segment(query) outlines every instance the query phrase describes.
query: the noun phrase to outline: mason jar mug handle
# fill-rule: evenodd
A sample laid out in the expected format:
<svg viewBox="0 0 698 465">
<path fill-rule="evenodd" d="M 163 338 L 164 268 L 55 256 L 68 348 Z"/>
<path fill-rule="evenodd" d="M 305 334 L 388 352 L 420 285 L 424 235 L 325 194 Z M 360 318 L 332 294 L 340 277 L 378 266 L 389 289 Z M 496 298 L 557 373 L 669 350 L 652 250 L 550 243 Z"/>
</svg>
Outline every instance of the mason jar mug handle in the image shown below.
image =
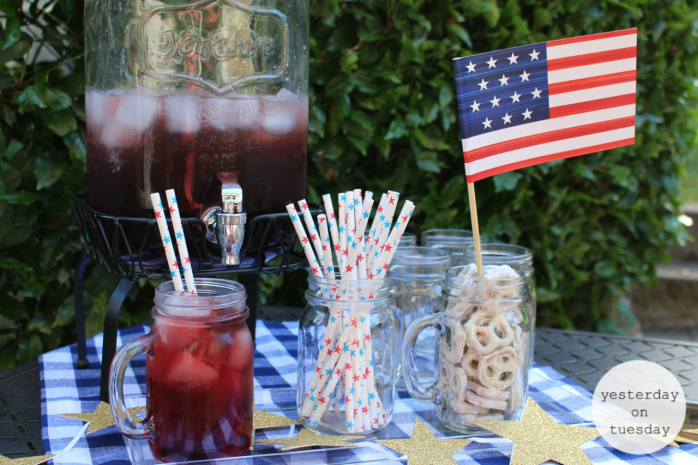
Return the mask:
<svg viewBox="0 0 698 465">
<path fill-rule="evenodd" d="M 430 327 L 434 327 L 441 314 L 436 312 L 436 314 L 426 315 L 414 320 L 407 329 L 403 338 L 402 351 L 402 366 L 404 370 L 404 377 L 407 389 L 412 397 L 419 401 L 432 403 L 436 403 L 437 397 L 437 393 L 435 387 L 438 380 L 438 372 L 430 385 L 423 386 L 419 383 L 416 371 L 416 364 L 414 360 L 415 346 L 418 337 L 422 331 Z"/>
<path fill-rule="evenodd" d="M 116 354 L 112 362 L 110 370 L 109 396 L 111 408 L 116 420 L 115 422 L 117 427 L 122 434 L 132 439 L 147 439 L 151 438 L 153 434 L 152 427 L 147 421 L 142 423 L 134 423 L 125 404 L 123 389 L 125 372 L 132 358 L 147 351 L 153 338 L 152 334 L 148 334 L 132 340 L 123 345 Z"/>
</svg>

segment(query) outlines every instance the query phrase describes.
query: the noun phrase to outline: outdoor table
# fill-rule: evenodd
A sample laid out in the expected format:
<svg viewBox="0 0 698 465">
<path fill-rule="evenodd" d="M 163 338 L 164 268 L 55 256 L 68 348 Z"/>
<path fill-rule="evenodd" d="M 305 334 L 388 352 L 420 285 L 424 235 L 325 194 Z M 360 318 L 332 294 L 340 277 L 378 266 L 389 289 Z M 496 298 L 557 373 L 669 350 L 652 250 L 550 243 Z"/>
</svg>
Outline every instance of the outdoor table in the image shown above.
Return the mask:
<svg viewBox="0 0 698 465">
<path fill-rule="evenodd" d="M 671 371 L 682 384 L 689 404 L 698 404 L 698 351 L 698 344 L 687 342 L 637 338 L 594 333 L 536 328 L 535 360 L 539 365 L 550 366 L 584 388 L 592 392 L 600 379 L 606 371 L 620 363 L 632 360 L 646 360 L 658 363 Z M 0 373 L 0 454 L 15 458 L 44 454 L 41 432 L 41 387 L 38 362 L 34 361 Z"/>
</svg>

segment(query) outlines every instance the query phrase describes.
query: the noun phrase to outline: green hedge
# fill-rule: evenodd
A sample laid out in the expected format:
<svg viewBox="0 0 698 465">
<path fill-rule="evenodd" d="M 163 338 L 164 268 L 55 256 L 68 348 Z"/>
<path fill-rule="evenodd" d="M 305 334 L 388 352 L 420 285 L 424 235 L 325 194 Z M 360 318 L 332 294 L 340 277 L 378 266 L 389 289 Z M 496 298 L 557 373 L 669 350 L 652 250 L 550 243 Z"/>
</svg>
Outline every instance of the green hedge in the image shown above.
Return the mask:
<svg viewBox="0 0 698 465">
<path fill-rule="evenodd" d="M 616 330 L 616 309 L 631 319 L 627 307 L 615 305 L 634 283 L 651 281 L 656 263 L 666 258 L 666 247 L 684 236 L 671 211 L 676 206 L 677 178 L 685 155 L 695 148 L 698 54 L 696 43 L 696 11 L 684 1 L 660 0 L 538 1 L 364 0 L 360 1 L 314 0 L 311 6 L 311 87 L 309 200 L 319 202 L 321 193 L 359 187 L 379 193 L 390 188 L 419 203 L 411 226 L 415 232 L 434 227 L 469 227 L 469 220 L 451 62 L 453 57 L 564 37 L 631 27 L 639 27 L 637 134 L 635 146 L 512 172 L 476 183 L 483 234 L 533 248 L 538 282 L 540 325 Z M 35 357 L 41 352 L 73 340 L 72 275 L 82 252 L 68 198 L 85 190 L 82 3 L 71 0 L 52 0 L 41 10 L 37 0 L 25 2 L 30 8 L 20 11 L 21 0 L 1 0 L 0 9 L 6 16 L 0 53 L 0 274 L 1 297 L 0 370 Z M 116 279 L 93 266 L 87 285 L 90 334 L 99 331 L 108 293 Z M 264 281 L 269 300 L 299 305 L 304 284 L 301 274 L 280 279 L 273 277 Z M 127 324 L 144 316 L 152 295 L 152 283 L 143 282 L 122 316 Z"/>
</svg>

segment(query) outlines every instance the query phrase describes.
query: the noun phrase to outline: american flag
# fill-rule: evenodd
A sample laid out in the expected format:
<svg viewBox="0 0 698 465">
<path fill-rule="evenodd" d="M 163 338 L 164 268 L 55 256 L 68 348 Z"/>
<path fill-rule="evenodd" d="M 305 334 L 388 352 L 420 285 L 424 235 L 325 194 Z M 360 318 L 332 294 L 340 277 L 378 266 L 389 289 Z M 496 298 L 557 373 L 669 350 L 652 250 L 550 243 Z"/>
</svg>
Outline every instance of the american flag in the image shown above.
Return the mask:
<svg viewBox="0 0 698 465">
<path fill-rule="evenodd" d="M 453 59 L 467 181 L 472 182 L 498 174 L 546 162 L 610 149 L 634 143 L 635 126 L 637 33 L 637 28 L 552 41 Z"/>
</svg>

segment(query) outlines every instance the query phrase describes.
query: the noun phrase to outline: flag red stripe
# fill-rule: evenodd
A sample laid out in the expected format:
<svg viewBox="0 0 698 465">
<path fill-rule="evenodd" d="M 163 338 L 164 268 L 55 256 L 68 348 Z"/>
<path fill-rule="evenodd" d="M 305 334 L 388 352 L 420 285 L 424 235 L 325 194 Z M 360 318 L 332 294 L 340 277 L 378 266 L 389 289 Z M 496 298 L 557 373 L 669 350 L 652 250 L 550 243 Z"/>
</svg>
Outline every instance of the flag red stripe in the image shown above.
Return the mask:
<svg viewBox="0 0 698 465">
<path fill-rule="evenodd" d="M 586 125 L 552 131 L 547 133 L 533 135 L 491 145 L 468 152 L 464 152 L 464 162 L 469 163 L 491 156 L 524 148 L 576 137 L 584 136 L 622 128 L 635 126 L 635 117 L 631 116 L 614 120 L 594 123 Z"/>
<path fill-rule="evenodd" d="M 629 71 L 594 77 L 558 83 L 549 84 L 549 94 L 553 95 L 581 90 L 627 82 L 631 82 L 636 80 L 636 71 Z"/>
<path fill-rule="evenodd" d="M 619 31 L 615 31 L 590 35 L 576 37 L 549 41 L 546 43 L 547 47 L 553 47 L 559 45 L 563 45 L 572 43 L 576 43 L 616 37 L 628 35 L 637 34 L 637 28 L 628 29 Z"/>
<path fill-rule="evenodd" d="M 625 48 L 593 53 L 548 60 L 548 71 L 553 71 L 613 61 L 637 57 L 637 47 L 629 47 Z"/>
<path fill-rule="evenodd" d="M 550 119 L 576 114 L 599 110 L 636 103 L 636 95 L 634 94 L 629 94 L 606 98 L 573 104 L 550 108 Z"/>
<path fill-rule="evenodd" d="M 468 183 L 477 181 L 499 174 L 531 166 L 556 160 L 574 157 L 634 144 L 635 139 L 631 138 L 612 142 L 595 146 L 591 146 L 559 153 L 506 165 L 477 173 L 466 177 Z"/>
</svg>

